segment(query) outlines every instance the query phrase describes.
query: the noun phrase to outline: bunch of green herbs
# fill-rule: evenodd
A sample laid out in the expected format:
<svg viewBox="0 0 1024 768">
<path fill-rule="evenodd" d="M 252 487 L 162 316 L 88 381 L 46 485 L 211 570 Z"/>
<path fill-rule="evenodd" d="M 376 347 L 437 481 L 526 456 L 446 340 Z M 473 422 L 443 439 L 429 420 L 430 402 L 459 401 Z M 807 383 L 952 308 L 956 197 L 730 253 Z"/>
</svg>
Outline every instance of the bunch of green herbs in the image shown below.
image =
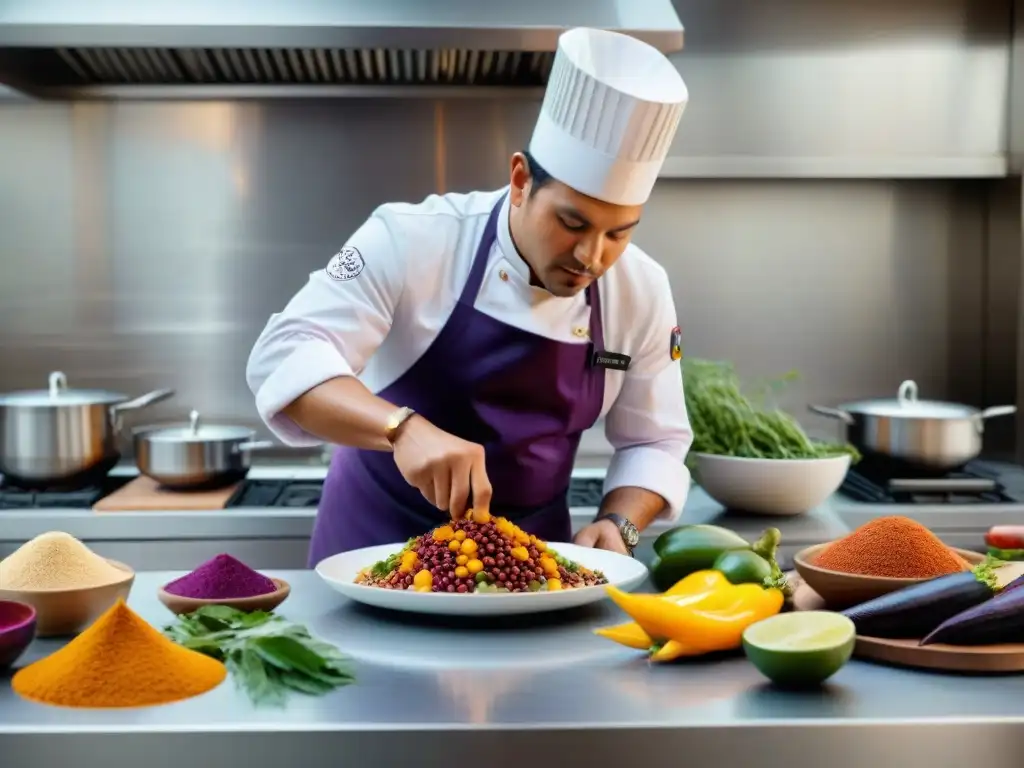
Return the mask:
<svg viewBox="0 0 1024 768">
<path fill-rule="evenodd" d="M 814 459 L 849 454 L 855 463 L 861 455 L 851 444 L 826 442 L 810 439 L 793 416 L 767 404 L 778 392 L 797 377 L 795 371 L 746 389 L 731 363 L 688 358 L 682 362 L 685 398 L 694 438 L 688 462 L 694 470 L 695 454 L 702 453 L 747 458 L 776 459 Z"/>
<path fill-rule="evenodd" d="M 165 633 L 177 644 L 224 662 L 236 683 L 256 705 L 283 705 L 289 693 L 322 695 L 355 681 L 350 660 L 332 645 L 312 637 L 304 626 L 290 622 L 275 614 L 263 611 L 245 612 L 225 606 L 213 605 L 203 607 L 190 614 L 178 617 L 176 623 L 165 628 Z"/>
</svg>

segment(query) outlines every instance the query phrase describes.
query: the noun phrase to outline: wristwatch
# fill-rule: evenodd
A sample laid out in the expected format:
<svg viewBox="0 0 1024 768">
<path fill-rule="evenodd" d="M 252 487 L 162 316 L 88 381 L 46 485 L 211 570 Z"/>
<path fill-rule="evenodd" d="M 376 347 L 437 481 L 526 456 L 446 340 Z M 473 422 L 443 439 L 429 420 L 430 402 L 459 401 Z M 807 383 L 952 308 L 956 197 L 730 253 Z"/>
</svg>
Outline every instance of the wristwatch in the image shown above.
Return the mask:
<svg viewBox="0 0 1024 768">
<path fill-rule="evenodd" d="M 397 437 L 400 428 L 411 416 L 415 415 L 415 411 L 411 408 L 407 407 L 403 407 L 398 409 L 389 416 L 386 422 L 385 429 L 385 436 L 388 442 L 393 445 Z"/>
<path fill-rule="evenodd" d="M 598 515 L 595 519 L 595 523 L 604 520 L 609 520 L 614 523 L 618 528 L 624 544 L 631 556 L 635 548 L 639 542 L 639 532 L 635 525 L 627 519 L 615 513 L 604 513 Z"/>
</svg>

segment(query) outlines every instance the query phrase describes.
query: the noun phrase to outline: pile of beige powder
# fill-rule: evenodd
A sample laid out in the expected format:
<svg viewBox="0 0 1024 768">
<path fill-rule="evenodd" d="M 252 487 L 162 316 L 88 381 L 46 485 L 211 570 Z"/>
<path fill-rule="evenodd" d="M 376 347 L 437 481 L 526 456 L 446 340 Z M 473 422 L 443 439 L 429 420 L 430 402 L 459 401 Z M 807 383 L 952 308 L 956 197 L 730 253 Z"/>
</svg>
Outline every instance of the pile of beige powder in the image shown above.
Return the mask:
<svg viewBox="0 0 1024 768">
<path fill-rule="evenodd" d="M 127 574 L 122 570 L 112 565 L 71 535 L 63 532 L 49 532 L 40 535 L 26 543 L 8 557 L 0 561 L 0 589 L 30 591 L 90 588 L 106 585 L 123 580 Z"/>
</svg>

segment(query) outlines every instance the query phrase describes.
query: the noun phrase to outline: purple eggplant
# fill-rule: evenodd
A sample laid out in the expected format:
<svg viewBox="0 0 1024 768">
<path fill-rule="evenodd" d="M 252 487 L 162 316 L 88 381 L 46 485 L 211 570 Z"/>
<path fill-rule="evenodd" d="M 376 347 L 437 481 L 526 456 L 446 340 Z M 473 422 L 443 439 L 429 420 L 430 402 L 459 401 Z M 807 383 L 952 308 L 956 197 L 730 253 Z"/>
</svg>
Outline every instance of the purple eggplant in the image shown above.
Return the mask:
<svg viewBox="0 0 1024 768">
<path fill-rule="evenodd" d="M 1019 587 L 1024 586 L 1024 574 L 1011 582 L 1004 587 L 1001 594 L 1010 591 Z"/>
<path fill-rule="evenodd" d="M 959 613 L 946 620 L 926 636 L 921 642 L 922 646 L 940 643 L 955 645 L 981 645 L 1003 643 L 1024 643 L 1024 589 L 1011 589 L 1009 584 L 1002 592 L 991 599 Z"/>
<path fill-rule="evenodd" d="M 933 630 L 949 618 L 988 600 L 995 594 L 996 585 L 990 568 L 979 567 L 971 571 L 960 572 L 918 583 L 842 611 L 855 624 L 858 635 L 896 639 L 909 639 L 920 638 Z"/>
</svg>

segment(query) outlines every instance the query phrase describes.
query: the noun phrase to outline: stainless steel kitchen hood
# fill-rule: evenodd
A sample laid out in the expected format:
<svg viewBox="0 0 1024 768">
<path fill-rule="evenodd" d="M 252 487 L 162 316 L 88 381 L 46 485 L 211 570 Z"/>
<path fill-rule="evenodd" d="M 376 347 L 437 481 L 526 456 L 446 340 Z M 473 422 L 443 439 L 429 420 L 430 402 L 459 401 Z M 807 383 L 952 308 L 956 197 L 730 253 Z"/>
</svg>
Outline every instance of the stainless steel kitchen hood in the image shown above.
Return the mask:
<svg viewBox="0 0 1024 768">
<path fill-rule="evenodd" d="M 281 95 L 431 95 L 502 88 L 502 92 L 536 89 L 546 82 L 559 34 L 567 28 L 586 26 L 620 31 L 644 40 L 668 53 L 683 48 L 683 28 L 670 0 L 318 0 L 3 0 L 0 4 L 0 81 L 34 96 L 65 98 L 186 98 Z"/>
</svg>

